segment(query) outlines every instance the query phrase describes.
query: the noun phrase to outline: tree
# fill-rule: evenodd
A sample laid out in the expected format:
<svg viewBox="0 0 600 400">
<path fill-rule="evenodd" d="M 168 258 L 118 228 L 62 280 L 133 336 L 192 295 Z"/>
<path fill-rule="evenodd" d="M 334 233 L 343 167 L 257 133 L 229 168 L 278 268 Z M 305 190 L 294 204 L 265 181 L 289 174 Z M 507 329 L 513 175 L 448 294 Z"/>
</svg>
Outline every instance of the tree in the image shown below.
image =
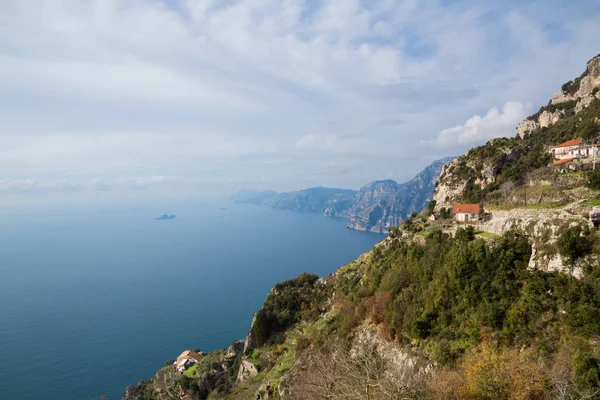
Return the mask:
<svg viewBox="0 0 600 400">
<path fill-rule="evenodd" d="M 430 202 L 429 200 L 427 211 L 428 209 L 428 215 L 432 215 L 434 214 L 434 210 L 436 205 L 436 201 L 435 200 L 431 200 Z"/>
<path fill-rule="evenodd" d="M 591 172 L 588 178 L 588 181 L 586 185 L 589 188 L 595 190 L 600 190 L 600 170 L 596 171 Z"/>
<path fill-rule="evenodd" d="M 443 219 L 447 219 L 451 218 L 452 214 L 450 209 L 448 208 L 441 208 L 440 211 L 440 217 Z"/>
<path fill-rule="evenodd" d="M 579 350 L 581 351 L 576 352 L 573 362 L 573 371 L 575 375 L 578 388 L 582 390 L 597 390 L 600 386 L 600 360 L 587 352 Z"/>
</svg>

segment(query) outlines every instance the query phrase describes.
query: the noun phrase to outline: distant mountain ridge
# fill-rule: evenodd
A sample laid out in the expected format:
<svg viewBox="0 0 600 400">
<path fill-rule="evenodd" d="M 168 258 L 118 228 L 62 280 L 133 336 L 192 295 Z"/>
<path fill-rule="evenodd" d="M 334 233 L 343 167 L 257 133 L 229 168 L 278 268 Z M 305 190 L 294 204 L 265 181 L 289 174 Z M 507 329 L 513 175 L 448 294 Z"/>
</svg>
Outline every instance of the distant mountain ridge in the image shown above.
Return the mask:
<svg viewBox="0 0 600 400">
<path fill-rule="evenodd" d="M 285 210 L 315 212 L 322 212 L 325 216 L 349 218 L 347 227 L 358 230 L 382 233 L 386 233 L 390 227 L 398 225 L 413 213 L 421 211 L 433 197 L 436 182 L 439 178 L 443 166 L 452 161 L 455 157 L 448 157 L 433 162 L 410 181 L 400 184 L 393 180 L 374 181 L 367 184 L 357 191 L 353 190 L 321 187 L 310 188 L 292 192 L 279 193 L 272 191 L 260 191 L 242 190 L 231 197 L 235 202 L 251 204 Z"/>
</svg>

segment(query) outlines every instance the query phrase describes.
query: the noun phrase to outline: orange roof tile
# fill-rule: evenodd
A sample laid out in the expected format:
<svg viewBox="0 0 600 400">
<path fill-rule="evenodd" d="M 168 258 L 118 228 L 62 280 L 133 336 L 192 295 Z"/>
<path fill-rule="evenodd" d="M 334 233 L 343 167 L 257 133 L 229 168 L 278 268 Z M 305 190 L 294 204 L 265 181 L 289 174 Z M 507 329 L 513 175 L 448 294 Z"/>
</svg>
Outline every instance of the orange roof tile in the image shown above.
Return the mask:
<svg viewBox="0 0 600 400">
<path fill-rule="evenodd" d="M 478 213 L 480 212 L 480 208 L 479 204 L 463 204 L 457 203 L 453 205 L 452 213 Z"/>
<path fill-rule="evenodd" d="M 582 141 L 581 139 L 573 139 L 568 141 L 567 141 L 556 146 L 554 147 L 557 148 L 567 147 L 579 145 L 583 142 Z"/>
<path fill-rule="evenodd" d="M 567 158 L 555 161 L 554 161 L 552 165 L 561 165 L 573 160 L 575 159 L 572 156 L 571 158 Z"/>
</svg>

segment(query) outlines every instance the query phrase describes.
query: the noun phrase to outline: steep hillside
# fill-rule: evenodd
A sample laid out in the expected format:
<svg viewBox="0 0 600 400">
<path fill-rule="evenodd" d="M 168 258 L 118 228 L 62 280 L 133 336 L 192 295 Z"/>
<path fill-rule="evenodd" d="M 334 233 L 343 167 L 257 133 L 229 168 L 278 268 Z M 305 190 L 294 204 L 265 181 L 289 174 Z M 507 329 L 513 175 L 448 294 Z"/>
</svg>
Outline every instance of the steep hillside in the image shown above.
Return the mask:
<svg viewBox="0 0 600 400">
<path fill-rule="evenodd" d="M 566 174 L 551 165 L 554 158 L 551 152 L 554 146 L 573 139 L 580 139 L 587 145 L 597 144 L 600 134 L 600 55 L 588 62 L 587 70 L 573 82 L 564 85 L 562 90 L 555 94 L 549 104 L 520 124 L 515 138 L 499 138 L 471 150 L 443 168 L 434 196 L 437 210 L 450 207 L 454 202 L 491 203 L 503 206 L 517 206 L 548 203 L 560 203 L 564 204 L 577 199 L 577 193 L 568 190 L 585 184 L 585 177 Z M 569 171 L 578 172 L 592 169 L 593 160 L 575 160 L 575 165 Z M 554 117 L 549 120 L 545 117 L 550 110 L 554 110 Z"/>
<path fill-rule="evenodd" d="M 454 159 L 452 158 L 444 158 L 433 163 L 422 171 L 413 179 L 403 184 L 397 185 L 394 192 L 385 196 L 381 196 L 370 204 L 366 202 L 354 201 L 360 206 L 353 211 L 347 226 L 354 229 L 378 232 L 387 232 L 391 227 L 399 225 L 411 215 L 424 209 L 432 198 L 432 194 L 441 172 L 443 166 Z M 360 192 L 354 198 L 361 199 Z"/>
<path fill-rule="evenodd" d="M 555 145 L 577 137 L 597 143 L 599 132 L 600 102 L 596 98 L 574 115 L 564 115 L 557 121 L 521 137 L 498 139 L 473 149 L 444 167 L 433 201 L 421 213 L 408 216 L 400 227 L 392 227 L 387 237 L 369 252 L 324 279 L 308 273 L 276 285 L 255 315 L 245 341 L 234 342 L 229 349 L 210 352 L 184 373 L 176 372 L 169 362 L 152 378 L 128 389 L 123 400 L 212 399 L 280 399 L 284 400 L 401 399 L 531 400 L 600 399 L 600 236 L 600 174 L 591 158 L 574 158 L 549 166 L 555 156 L 548 151 Z M 409 193 L 420 188 L 397 185 L 393 194 L 387 194 L 394 182 L 382 181 L 351 195 L 350 204 L 331 209 L 330 216 L 348 212 L 359 198 L 371 203 L 366 209 L 380 207 L 369 224 L 382 220 L 387 202 L 400 201 L 402 189 Z M 449 208 L 454 201 L 481 203 L 485 211 L 473 225 L 455 222 Z M 587 89 L 592 71 L 564 89 L 581 94 Z M 416 181 L 433 185 L 437 177 L 426 175 Z"/>
<path fill-rule="evenodd" d="M 231 197 L 237 202 L 266 206 L 278 209 L 298 211 L 321 212 L 326 216 L 349 218 L 347 227 L 359 230 L 386 233 L 391 226 L 397 226 L 410 215 L 423 209 L 431 199 L 435 185 L 444 164 L 450 162 L 454 158 L 446 158 L 434 162 L 426 168 L 410 181 L 400 184 L 392 180 L 374 181 L 365 185 L 358 191 L 318 187 L 287 193 L 244 191 L 239 192 Z"/>
<path fill-rule="evenodd" d="M 532 250 L 528 237 L 514 231 L 490 240 L 479 238 L 473 228 L 459 229 L 452 235 L 428 226 L 426 217 L 417 217 L 407 226 L 395 230 L 373 250 L 324 279 L 305 274 L 275 286 L 254 319 L 246 341 L 234 343 L 229 349 L 211 352 L 183 374 L 175 371 L 169 362 L 153 378 L 128 389 L 123 400 L 210 399 L 404 399 L 574 399 L 593 398 L 600 388 L 600 350 L 596 344 L 600 337 L 600 264 L 590 265 L 578 279 L 559 272 L 541 272 L 527 269 Z M 580 257 L 600 255 L 600 243 L 595 231 L 564 233 L 573 242 L 564 247 L 581 249 L 569 263 Z"/>
</svg>

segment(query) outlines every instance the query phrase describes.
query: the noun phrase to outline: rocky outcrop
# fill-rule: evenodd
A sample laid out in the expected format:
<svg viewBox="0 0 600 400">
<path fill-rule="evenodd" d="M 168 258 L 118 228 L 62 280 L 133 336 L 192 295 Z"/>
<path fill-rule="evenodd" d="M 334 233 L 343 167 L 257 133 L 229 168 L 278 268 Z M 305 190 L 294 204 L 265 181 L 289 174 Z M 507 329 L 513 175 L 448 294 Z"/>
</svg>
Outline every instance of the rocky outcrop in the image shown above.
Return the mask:
<svg viewBox="0 0 600 400">
<path fill-rule="evenodd" d="M 246 341 L 244 340 L 240 340 L 233 342 L 234 343 L 228 347 L 225 357 L 229 360 L 233 359 L 244 352 L 245 351 L 245 347 Z"/>
<path fill-rule="evenodd" d="M 600 99 L 600 54 L 588 61 L 586 69 L 583 74 L 574 81 L 570 81 L 564 84 L 561 89 L 554 93 L 548 105 L 541 108 L 539 112 L 521 122 L 517 127 L 517 134 L 523 139 L 526 134 L 530 134 L 541 128 L 547 127 L 554 124 L 567 114 L 565 109 L 572 109 L 575 114 L 580 112 L 591 104 L 594 99 Z"/>
<path fill-rule="evenodd" d="M 242 360 L 238 372 L 236 382 L 239 383 L 244 383 L 258 375 L 258 371 L 255 365 L 251 362 L 247 360 Z"/>
<path fill-rule="evenodd" d="M 551 101 L 552 104 L 559 104 L 567 101 L 588 98 L 593 96 L 595 88 L 600 87 L 600 54 L 588 61 L 586 69 L 582 75 L 573 81 L 567 82 L 560 90 L 553 94 Z"/>
<path fill-rule="evenodd" d="M 491 141 L 485 145 L 494 148 L 495 154 L 493 157 L 484 157 L 472 155 L 471 151 L 443 167 L 433 197 L 436 203 L 435 209 L 437 213 L 443 208 L 451 208 L 454 202 L 464 201 L 465 194 L 469 186 L 477 186 L 483 190 L 489 185 L 495 183 L 501 170 L 510 165 L 521 155 L 523 150 L 509 143 L 509 139 L 503 138 L 499 138 Z"/>
<path fill-rule="evenodd" d="M 491 218 L 477 227 L 481 230 L 499 235 L 516 230 L 526 234 L 532 239 L 532 254 L 528 266 L 529 270 L 539 270 L 547 272 L 558 271 L 572 275 L 578 278 L 582 276 L 582 259 L 578 264 L 570 266 L 565 265 L 556 245 L 562 227 L 579 225 L 584 227 L 590 225 L 587 219 L 581 214 L 569 208 L 555 210 L 551 209 L 535 209 L 495 210 L 491 212 Z"/>
<path fill-rule="evenodd" d="M 594 227 L 599 227 L 600 225 L 600 207 L 596 206 L 594 206 L 590 212 L 589 215 L 590 222 L 592 223 Z"/>
<path fill-rule="evenodd" d="M 517 127 L 517 134 L 523 139 L 525 135 L 530 134 L 541 128 L 547 127 L 557 122 L 566 113 L 562 110 L 556 110 L 552 112 L 547 110 L 543 110 L 535 119 L 526 119 L 520 123 Z"/>
<path fill-rule="evenodd" d="M 436 210 L 441 210 L 439 209 L 451 207 L 454 200 L 462 197 L 468 182 L 467 180 L 454 178 L 454 170 L 459 164 L 459 160 L 455 160 L 443 167 L 438 185 L 435 190 L 433 198 L 436 202 Z"/>
</svg>

